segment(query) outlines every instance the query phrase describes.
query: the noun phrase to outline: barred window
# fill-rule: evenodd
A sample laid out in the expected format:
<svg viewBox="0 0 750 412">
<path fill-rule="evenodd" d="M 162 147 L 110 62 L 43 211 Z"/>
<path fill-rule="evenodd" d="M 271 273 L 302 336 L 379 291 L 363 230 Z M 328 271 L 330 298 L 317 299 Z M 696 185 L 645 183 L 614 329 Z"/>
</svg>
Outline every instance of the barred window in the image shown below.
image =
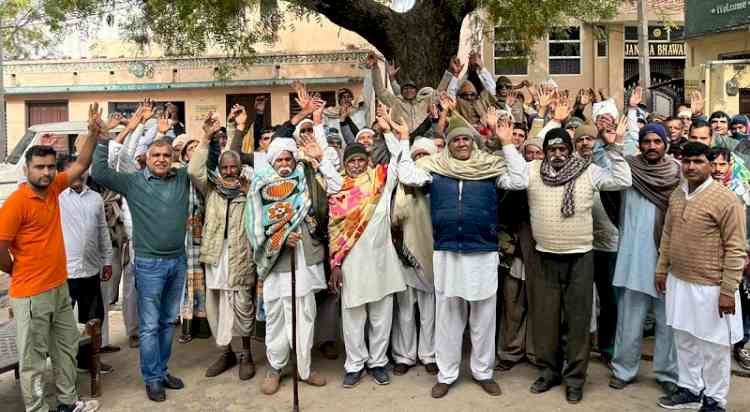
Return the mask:
<svg viewBox="0 0 750 412">
<path fill-rule="evenodd" d="M 581 27 L 573 26 L 564 28 L 556 28 L 549 33 L 548 45 L 549 71 L 550 74 L 580 74 L 581 70 Z"/>
<path fill-rule="evenodd" d="M 522 44 L 514 39 L 511 33 L 500 28 L 496 28 L 494 42 L 494 66 L 496 75 L 528 75 L 528 58 Z"/>
</svg>

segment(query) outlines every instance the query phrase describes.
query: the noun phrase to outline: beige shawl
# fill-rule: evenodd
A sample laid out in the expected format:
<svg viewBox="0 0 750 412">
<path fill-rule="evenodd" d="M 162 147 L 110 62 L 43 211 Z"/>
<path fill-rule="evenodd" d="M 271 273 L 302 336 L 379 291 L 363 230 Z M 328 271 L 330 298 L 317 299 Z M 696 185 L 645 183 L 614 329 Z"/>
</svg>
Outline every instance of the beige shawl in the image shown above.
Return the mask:
<svg viewBox="0 0 750 412">
<path fill-rule="evenodd" d="M 482 180 L 499 177 L 507 172 L 505 157 L 480 151 L 478 147 L 475 143 L 470 158 L 464 161 L 456 159 L 452 157 L 448 148 L 437 154 L 421 158 L 417 162 L 417 167 L 427 171 L 455 179 L 466 180 Z"/>
</svg>

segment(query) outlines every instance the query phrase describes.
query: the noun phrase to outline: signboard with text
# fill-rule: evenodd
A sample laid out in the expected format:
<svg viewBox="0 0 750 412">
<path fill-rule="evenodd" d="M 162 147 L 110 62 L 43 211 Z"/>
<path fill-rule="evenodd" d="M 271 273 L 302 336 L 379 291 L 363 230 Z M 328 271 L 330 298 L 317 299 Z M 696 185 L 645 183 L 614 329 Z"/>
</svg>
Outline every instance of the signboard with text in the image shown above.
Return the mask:
<svg viewBox="0 0 750 412">
<path fill-rule="evenodd" d="M 750 0 L 686 0 L 685 5 L 685 32 L 686 38 L 690 38 L 705 34 L 736 30 L 745 28 L 750 25 Z"/>
<path fill-rule="evenodd" d="M 655 42 L 651 42 L 649 45 L 649 57 L 676 58 L 685 58 L 685 44 L 681 42 L 663 42 L 659 43 Z M 624 58 L 636 58 L 640 56 L 638 44 L 637 42 L 626 42 L 625 45 Z"/>
</svg>

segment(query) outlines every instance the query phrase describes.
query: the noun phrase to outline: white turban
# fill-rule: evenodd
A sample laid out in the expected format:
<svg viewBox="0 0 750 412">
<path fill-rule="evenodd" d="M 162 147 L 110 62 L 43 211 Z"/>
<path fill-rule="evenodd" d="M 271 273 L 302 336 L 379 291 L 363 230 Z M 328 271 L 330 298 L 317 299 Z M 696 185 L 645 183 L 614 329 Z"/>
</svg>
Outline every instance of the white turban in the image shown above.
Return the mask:
<svg viewBox="0 0 750 412">
<path fill-rule="evenodd" d="M 267 150 L 267 156 L 268 162 L 272 165 L 284 151 L 289 151 L 296 161 L 298 158 L 298 149 L 297 144 L 294 139 L 288 138 L 283 138 L 279 137 L 272 140 Z"/>
<path fill-rule="evenodd" d="M 692 118 L 692 112 L 689 110 L 684 110 L 678 113 L 678 117 L 687 117 Z"/>
<path fill-rule="evenodd" d="M 308 123 L 312 126 L 314 127 L 314 123 L 312 120 L 308 119 L 304 119 L 298 123 L 293 133 L 294 140 L 299 139 L 302 127 L 306 124 Z"/>
<path fill-rule="evenodd" d="M 420 138 L 415 140 L 411 148 L 410 153 L 412 157 L 417 153 L 421 152 L 425 152 L 429 155 L 433 155 L 433 154 L 437 153 L 437 147 L 431 139 L 425 138 Z"/>
<path fill-rule="evenodd" d="M 592 109 L 592 113 L 595 119 L 600 116 L 608 114 L 615 120 L 617 120 L 619 116 L 619 112 L 617 108 L 613 98 L 609 98 L 601 102 L 593 103 Z"/>
<path fill-rule="evenodd" d="M 354 142 L 358 142 L 360 136 L 365 133 L 369 133 L 372 137 L 373 135 L 374 137 L 375 133 L 372 129 L 367 128 L 363 128 L 357 133 L 354 140 L 356 141 Z"/>
</svg>

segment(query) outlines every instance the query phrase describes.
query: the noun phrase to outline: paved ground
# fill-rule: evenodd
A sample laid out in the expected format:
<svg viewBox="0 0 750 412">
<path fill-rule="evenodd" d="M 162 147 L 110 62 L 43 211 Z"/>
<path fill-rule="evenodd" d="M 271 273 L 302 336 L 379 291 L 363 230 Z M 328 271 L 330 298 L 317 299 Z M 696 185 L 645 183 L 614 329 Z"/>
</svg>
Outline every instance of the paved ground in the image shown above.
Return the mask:
<svg viewBox="0 0 750 412">
<path fill-rule="evenodd" d="M 322 389 L 300 384 L 301 411 L 475 411 L 498 410 L 523 412 L 550 411 L 608 411 L 635 412 L 660 411 L 654 402 L 660 395 L 658 388 L 650 376 L 651 362 L 642 362 L 642 373 L 638 382 L 622 391 L 615 391 L 607 388 L 608 370 L 596 357 L 592 360 L 583 402 L 576 407 L 566 404 L 561 386 L 543 395 L 531 395 L 527 389 L 536 376 L 535 368 L 527 364 L 518 366 L 511 371 L 496 374 L 504 394 L 496 398 L 488 397 L 467 375 L 468 368 L 465 364 L 460 379 L 445 399 L 435 400 L 428 395 L 435 378 L 425 373 L 422 367 L 413 369 L 405 376 L 393 378 L 390 386 L 376 386 L 368 376 L 357 388 L 347 390 L 341 387 L 343 358 L 332 362 L 315 355 L 312 364 L 328 378 L 329 384 Z M 209 379 L 204 377 L 205 370 L 217 355 L 213 343 L 207 340 L 196 340 L 186 345 L 175 343 L 170 369 L 172 373 L 184 379 L 187 386 L 183 391 L 168 391 L 166 403 L 156 404 L 148 401 L 139 376 L 137 351 L 127 347 L 119 312 L 111 312 L 113 331 L 112 341 L 123 348 L 119 353 L 103 355 L 103 359 L 114 366 L 115 373 L 103 377 L 102 411 L 244 411 L 250 408 L 257 411 L 291 411 L 291 380 L 285 380 L 280 391 L 275 396 L 266 396 L 260 393 L 260 386 L 265 368 L 262 343 L 257 343 L 253 351 L 258 367 L 258 374 L 252 380 L 240 383 L 236 368 L 218 377 Z M 11 372 L 0 376 L 0 410 L 10 412 L 23 411 L 20 389 Z M 730 411 L 750 412 L 750 379 L 733 376 L 730 397 Z M 89 396 L 87 375 L 83 374 L 78 377 L 82 396 Z"/>
</svg>

